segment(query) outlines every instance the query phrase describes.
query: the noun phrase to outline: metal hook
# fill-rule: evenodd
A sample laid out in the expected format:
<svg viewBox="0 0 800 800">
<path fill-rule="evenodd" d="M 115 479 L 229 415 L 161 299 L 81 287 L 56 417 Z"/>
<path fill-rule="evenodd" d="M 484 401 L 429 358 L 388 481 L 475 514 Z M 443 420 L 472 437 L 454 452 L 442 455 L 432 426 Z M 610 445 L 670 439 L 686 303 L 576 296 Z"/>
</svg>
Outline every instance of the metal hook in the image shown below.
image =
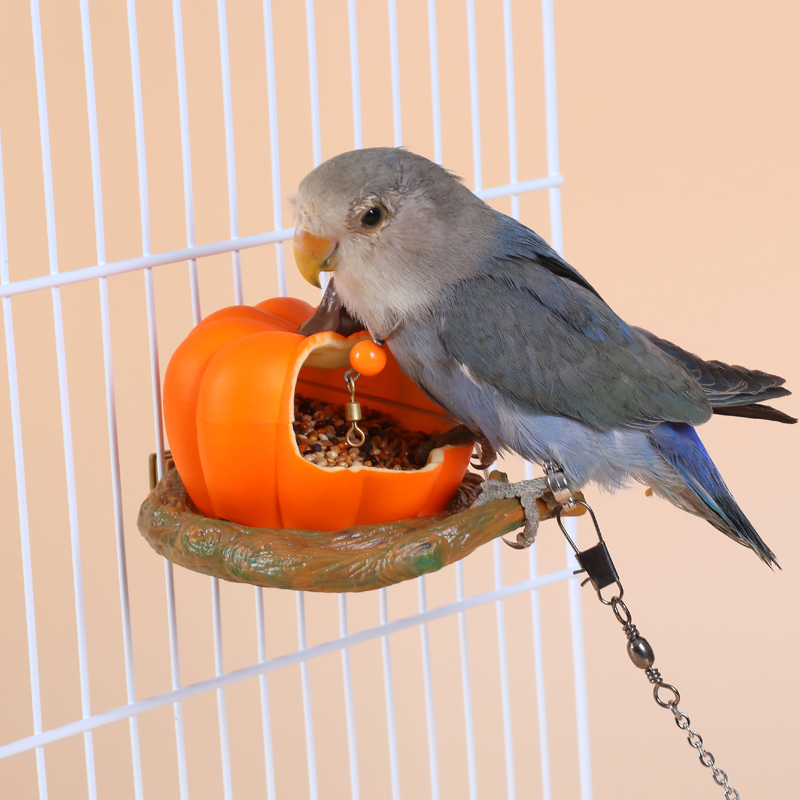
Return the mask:
<svg viewBox="0 0 800 800">
<path fill-rule="evenodd" d="M 345 437 L 346 442 L 352 447 L 361 447 L 366 440 L 366 434 L 358 425 L 354 420 L 348 430 Z"/>
<path fill-rule="evenodd" d="M 362 418 L 361 406 L 355 399 L 355 383 L 360 376 L 360 373 L 351 368 L 344 373 L 344 380 L 350 392 L 351 397 L 350 402 L 345 404 L 345 416 L 347 421 L 351 423 L 345 437 L 346 442 L 352 447 L 360 447 L 366 440 L 366 433 L 357 425 Z"/>
<path fill-rule="evenodd" d="M 577 556 L 581 552 L 567 532 L 561 519 L 563 511 L 567 510 L 563 506 L 558 509 L 556 517 L 558 524 L 562 532 Z M 604 540 L 593 509 L 585 501 L 579 500 L 575 500 L 575 506 L 582 506 L 588 511 L 592 519 L 599 540 L 602 544 Z"/>
<path fill-rule="evenodd" d="M 559 509 L 556 516 L 559 527 L 573 550 L 577 561 L 581 568 L 574 573 L 586 572 L 589 577 L 581 583 L 591 582 L 601 602 L 606 605 L 612 605 L 615 600 L 620 601 L 625 593 L 607 547 L 604 540 L 593 509 L 584 501 L 576 500 L 575 505 L 583 506 L 590 514 L 599 542 L 585 551 L 580 551 L 576 544 L 568 534 L 562 521 L 563 507 Z M 619 592 L 609 600 L 604 599 L 601 592 L 604 588 L 616 584 Z"/>
<path fill-rule="evenodd" d="M 346 384 L 348 388 L 351 393 L 351 398 L 354 394 L 355 390 L 355 383 L 361 375 L 355 368 L 351 368 L 346 370 L 343 377 Z"/>
<path fill-rule="evenodd" d="M 402 320 L 399 320 L 382 338 L 380 337 L 370 329 L 368 327 L 367 329 L 372 339 L 375 344 L 382 347 L 385 343 L 397 330 L 400 327 Z"/>
</svg>

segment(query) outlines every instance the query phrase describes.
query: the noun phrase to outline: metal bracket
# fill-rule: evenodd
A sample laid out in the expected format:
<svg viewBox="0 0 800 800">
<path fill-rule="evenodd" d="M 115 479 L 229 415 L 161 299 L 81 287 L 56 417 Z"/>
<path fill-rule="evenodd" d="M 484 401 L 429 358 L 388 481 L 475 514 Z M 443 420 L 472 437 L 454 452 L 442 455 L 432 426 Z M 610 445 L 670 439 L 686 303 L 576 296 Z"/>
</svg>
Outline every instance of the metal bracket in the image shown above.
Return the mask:
<svg viewBox="0 0 800 800">
<path fill-rule="evenodd" d="M 158 482 L 158 472 L 157 468 L 158 464 L 157 454 L 152 452 L 149 456 L 149 472 L 150 490 L 154 489 Z M 164 453 L 164 472 L 167 472 L 175 466 L 170 450 L 166 450 Z"/>
<path fill-rule="evenodd" d="M 605 543 L 596 518 L 592 508 L 583 501 L 574 501 L 574 505 L 581 505 L 589 512 L 599 540 L 597 544 L 585 550 L 581 551 L 566 531 L 561 518 L 564 507 L 557 513 L 557 520 L 562 532 L 574 551 L 576 559 L 581 567 L 575 574 L 584 572 L 589 576 L 582 582 L 582 586 L 590 581 L 600 600 L 605 604 L 610 604 L 601 596 L 601 591 L 608 586 L 616 584 L 619 590 L 617 596 L 620 600 L 623 595 L 623 588 L 607 547 Z"/>
<path fill-rule="evenodd" d="M 562 507 L 566 512 L 575 509 L 576 501 L 568 484 L 565 475 L 561 466 L 552 461 L 545 461 L 543 465 L 548 485 L 555 499 Z"/>
</svg>

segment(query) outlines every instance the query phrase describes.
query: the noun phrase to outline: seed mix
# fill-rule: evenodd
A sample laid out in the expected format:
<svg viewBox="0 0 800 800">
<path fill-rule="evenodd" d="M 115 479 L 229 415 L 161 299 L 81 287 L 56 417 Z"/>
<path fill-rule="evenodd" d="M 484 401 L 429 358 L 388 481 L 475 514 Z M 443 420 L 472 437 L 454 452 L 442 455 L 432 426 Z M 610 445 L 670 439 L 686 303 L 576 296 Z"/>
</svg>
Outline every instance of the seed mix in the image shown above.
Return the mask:
<svg viewBox="0 0 800 800">
<path fill-rule="evenodd" d="M 389 414 L 362 406 L 362 420 L 357 424 L 365 433 L 366 439 L 362 447 L 352 447 L 345 441 L 350 424 L 344 420 L 344 405 L 330 404 L 295 394 L 293 427 L 297 448 L 304 459 L 321 467 L 350 467 L 355 464 L 401 471 L 415 470 L 419 468 L 415 463 L 414 454 L 419 446 L 438 436 L 440 432 L 407 431 Z"/>
</svg>

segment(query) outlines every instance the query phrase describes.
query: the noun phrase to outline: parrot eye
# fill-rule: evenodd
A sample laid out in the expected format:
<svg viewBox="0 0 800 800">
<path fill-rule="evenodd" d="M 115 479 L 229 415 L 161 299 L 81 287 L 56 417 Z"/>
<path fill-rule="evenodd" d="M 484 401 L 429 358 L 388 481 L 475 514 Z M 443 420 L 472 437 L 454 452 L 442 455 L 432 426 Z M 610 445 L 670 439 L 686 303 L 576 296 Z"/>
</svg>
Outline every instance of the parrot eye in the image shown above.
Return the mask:
<svg viewBox="0 0 800 800">
<path fill-rule="evenodd" d="M 376 228 L 382 221 L 384 217 L 384 211 L 380 206 L 376 205 L 371 207 L 365 211 L 361 217 L 360 223 L 362 228 L 368 230 Z"/>
</svg>

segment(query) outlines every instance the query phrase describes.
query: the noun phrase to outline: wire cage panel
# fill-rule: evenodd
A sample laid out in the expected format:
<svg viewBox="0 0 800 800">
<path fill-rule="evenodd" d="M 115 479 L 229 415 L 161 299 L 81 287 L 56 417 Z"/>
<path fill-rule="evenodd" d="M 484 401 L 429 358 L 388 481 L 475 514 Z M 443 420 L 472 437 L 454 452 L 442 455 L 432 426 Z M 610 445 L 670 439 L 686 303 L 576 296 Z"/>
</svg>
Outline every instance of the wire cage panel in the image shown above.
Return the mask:
<svg viewBox="0 0 800 800">
<path fill-rule="evenodd" d="M 313 302 L 318 296 L 295 275 L 290 254 L 292 212 L 284 198 L 319 160 L 353 147 L 400 143 L 447 164 L 487 201 L 550 234 L 561 248 L 552 4 L 428 3 L 293 3 L 67 2 L 42 8 L 33 0 L 3 10 L 2 74 L 15 76 L 0 97 L 0 291 L 4 315 L 3 460 L 8 558 L 0 564 L 4 620 L 3 711 L 0 715 L 0 782 L 21 797 L 366 797 L 591 796 L 580 608 L 563 545 L 555 540 L 521 556 L 496 545 L 441 573 L 368 595 L 316 596 L 227 584 L 179 569 L 157 558 L 136 533 L 136 510 L 147 492 L 147 456 L 166 447 L 160 408 L 161 379 L 170 354 L 198 319 L 219 308 L 287 292 Z M 572 767 L 551 772 L 551 752 Z"/>
</svg>

